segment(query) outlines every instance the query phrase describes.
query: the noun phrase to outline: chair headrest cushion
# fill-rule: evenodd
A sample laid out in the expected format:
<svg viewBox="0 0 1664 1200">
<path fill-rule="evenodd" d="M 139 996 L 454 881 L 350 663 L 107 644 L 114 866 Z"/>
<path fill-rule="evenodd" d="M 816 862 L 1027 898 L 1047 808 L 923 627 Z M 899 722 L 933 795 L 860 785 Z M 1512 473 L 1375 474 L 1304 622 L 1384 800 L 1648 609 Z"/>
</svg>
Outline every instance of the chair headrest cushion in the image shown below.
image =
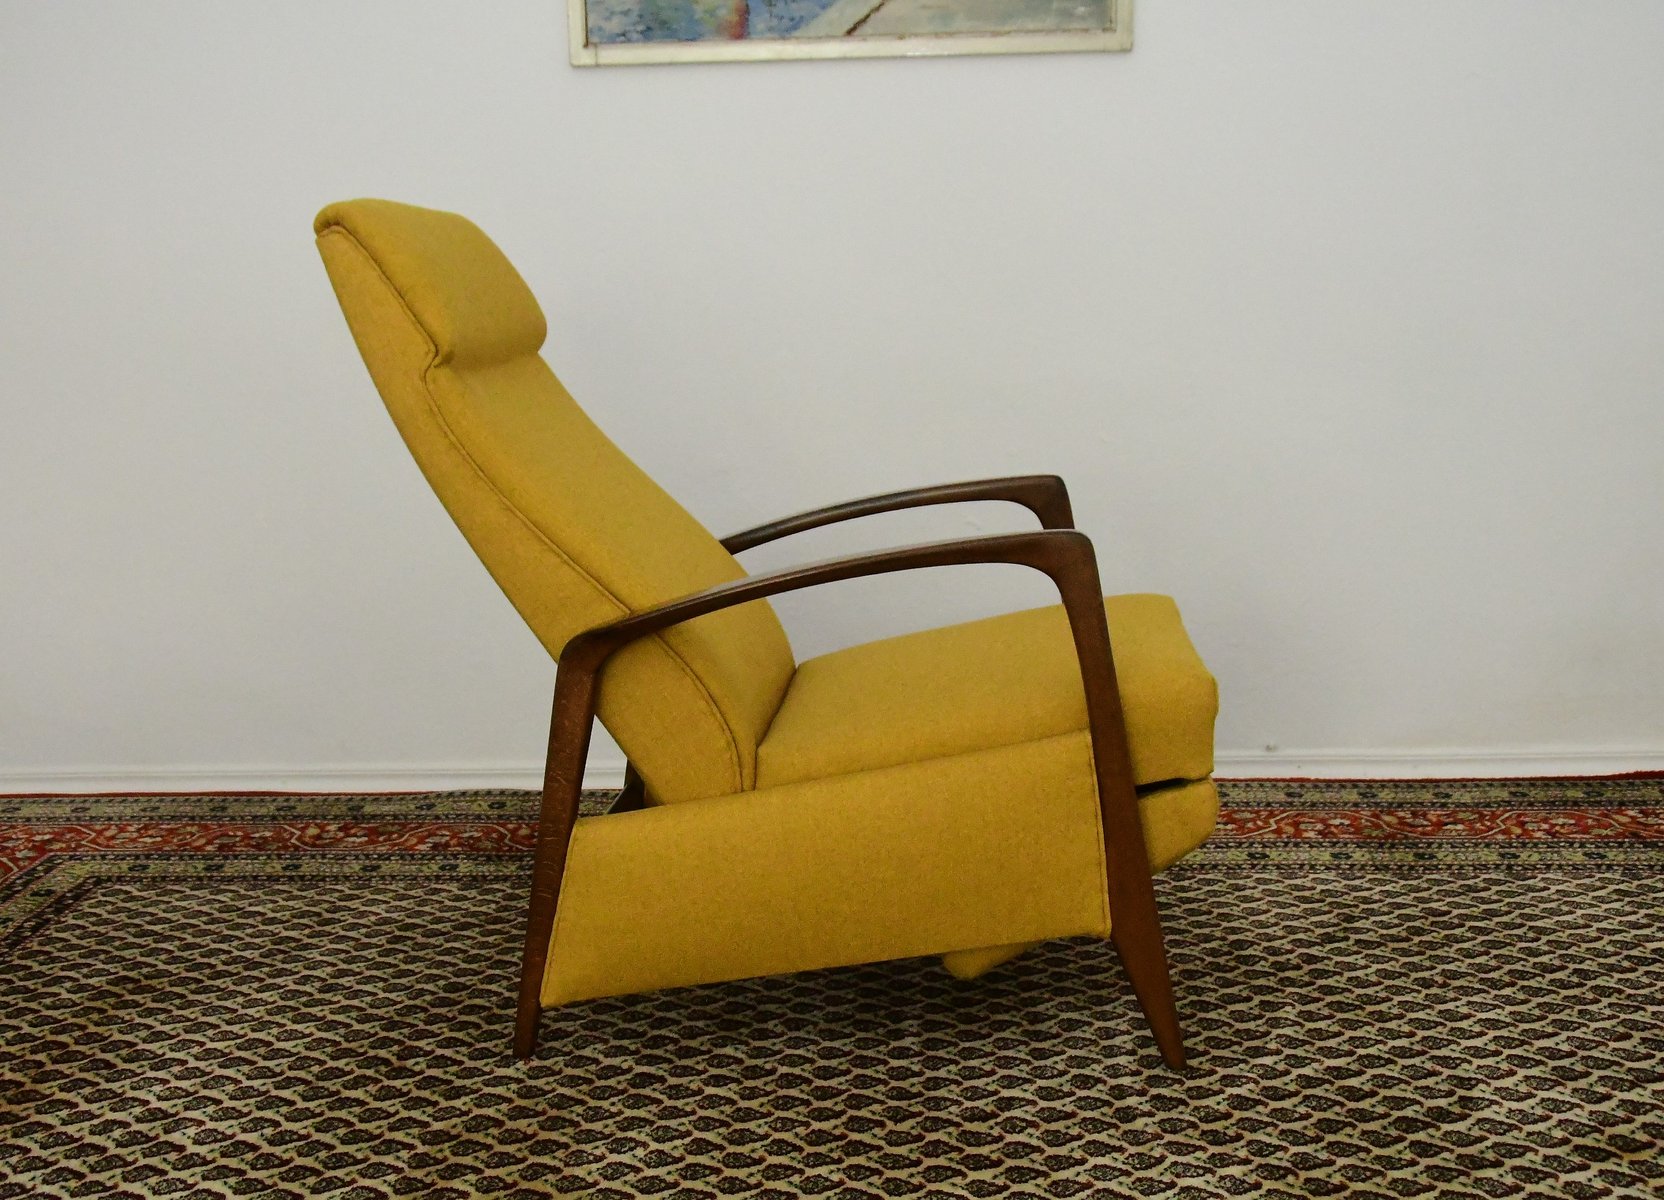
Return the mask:
<svg viewBox="0 0 1664 1200">
<path fill-rule="evenodd" d="M 330 204 L 319 213 L 313 226 L 320 238 L 339 230 L 355 238 L 403 300 L 436 347 L 439 363 L 486 365 L 538 352 L 546 335 L 545 318 L 533 294 L 509 260 L 479 228 L 460 215 L 378 199 L 361 199 Z"/>
</svg>

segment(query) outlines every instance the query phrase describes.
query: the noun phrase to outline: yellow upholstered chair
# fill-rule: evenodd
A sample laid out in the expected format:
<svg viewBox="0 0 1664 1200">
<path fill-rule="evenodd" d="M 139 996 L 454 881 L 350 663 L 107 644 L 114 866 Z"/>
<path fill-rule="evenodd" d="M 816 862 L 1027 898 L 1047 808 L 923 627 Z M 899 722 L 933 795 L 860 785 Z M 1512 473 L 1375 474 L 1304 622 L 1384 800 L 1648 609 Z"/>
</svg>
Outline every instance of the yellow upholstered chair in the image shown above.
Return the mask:
<svg viewBox="0 0 1664 1200">
<path fill-rule="evenodd" d="M 1166 597 L 1102 595 L 1090 541 L 1075 529 L 1061 479 L 1032 476 L 921 489 L 818 510 L 718 541 L 589 421 L 539 355 L 546 328 L 538 304 L 511 264 L 479 229 L 460 216 L 371 199 L 328 206 L 316 219 L 317 244 L 364 361 L 412 455 L 479 557 L 559 664 L 518 1009 L 516 1053 L 531 1055 L 542 1008 L 610 995 L 933 953 L 968 978 L 1046 938 L 1088 934 L 1112 938 L 1166 1061 L 1184 1060 L 1150 874 L 1196 847 L 1212 830 L 1218 805 L 1211 776 L 1215 687 Z M 1025 564 L 1055 581 L 1062 604 L 876 642 L 798 663 L 766 597 L 810 585 L 921 567 L 990 562 Z M 745 548 L 834 521 L 894 509 L 972 499 L 1004 499 L 1030 507 L 1046 528 L 893 550 L 751 576 L 733 558 Z M 597 714 L 630 758 L 626 792 L 612 813 L 578 820 L 576 807 L 591 725 Z"/>
</svg>

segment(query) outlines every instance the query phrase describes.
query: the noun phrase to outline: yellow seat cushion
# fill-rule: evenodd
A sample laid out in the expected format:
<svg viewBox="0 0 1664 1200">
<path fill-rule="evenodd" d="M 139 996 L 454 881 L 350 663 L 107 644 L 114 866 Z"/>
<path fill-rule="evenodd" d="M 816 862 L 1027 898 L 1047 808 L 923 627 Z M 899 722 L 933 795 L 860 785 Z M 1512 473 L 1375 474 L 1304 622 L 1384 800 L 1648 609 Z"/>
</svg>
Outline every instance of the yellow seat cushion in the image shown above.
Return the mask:
<svg viewBox="0 0 1664 1200">
<path fill-rule="evenodd" d="M 1060 604 L 867 643 L 805 661 L 794 674 L 783 702 L 758 751 L 758 786 L 769 787 L 1042 739 L 1087 729 L 1084 693 L 1067 618 Z M 1135 782 L 1142 786 L 1177 780 L 1199 780 L 1211 775 L 1217 687 L 1191 643 L 1171 598 L 1144 594 L 1107 597 L 1106 610 L 1131 750 Z"/>
</svg>

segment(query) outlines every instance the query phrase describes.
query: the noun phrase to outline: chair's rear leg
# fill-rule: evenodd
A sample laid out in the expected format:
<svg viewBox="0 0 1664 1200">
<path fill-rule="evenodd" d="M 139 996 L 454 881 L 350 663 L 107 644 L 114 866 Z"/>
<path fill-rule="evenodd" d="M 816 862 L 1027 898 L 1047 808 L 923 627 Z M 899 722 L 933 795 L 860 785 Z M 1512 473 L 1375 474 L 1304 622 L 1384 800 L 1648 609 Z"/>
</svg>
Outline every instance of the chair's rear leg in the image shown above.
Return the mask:
<svg viewBox="0 0 1664 1200">
<path fill-rule="evenodd" d="M 557 673 L 526 932 L 513 1050 L 519 1059 L 529 1059 L 534 1052 L 541 1009 L 541 992 L 550 940 L 570 838 L 577 819 L 583 771 L 592 726 L 596 673 L 571 664 L 562 664 Z"/>
</svg>

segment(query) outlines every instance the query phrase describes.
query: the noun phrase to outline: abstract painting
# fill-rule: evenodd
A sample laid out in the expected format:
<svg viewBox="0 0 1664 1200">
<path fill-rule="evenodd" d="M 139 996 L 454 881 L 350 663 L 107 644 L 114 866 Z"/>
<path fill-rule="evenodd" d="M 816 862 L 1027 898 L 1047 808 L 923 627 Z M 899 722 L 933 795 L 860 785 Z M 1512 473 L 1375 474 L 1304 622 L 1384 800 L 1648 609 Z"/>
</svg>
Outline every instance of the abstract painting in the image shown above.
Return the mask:
<svg viewBox="0 0 1664 1200">
<path fill-rule="evenodd" d="M 578 65 L 671 62 L 1046 52 L 1131 49 L 1132 0 L 571 0 L 571 60 Z"/>
</svg>

